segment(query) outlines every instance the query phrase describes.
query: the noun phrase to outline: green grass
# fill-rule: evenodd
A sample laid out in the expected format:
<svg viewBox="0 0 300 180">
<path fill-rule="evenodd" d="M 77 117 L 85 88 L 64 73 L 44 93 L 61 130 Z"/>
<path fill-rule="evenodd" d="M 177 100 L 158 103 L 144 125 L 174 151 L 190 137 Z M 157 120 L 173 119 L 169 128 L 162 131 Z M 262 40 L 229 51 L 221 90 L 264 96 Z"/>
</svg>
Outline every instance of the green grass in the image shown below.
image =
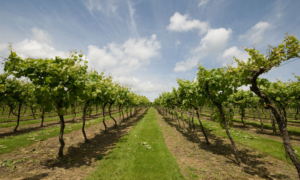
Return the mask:
<svg viewBox="0 0 300 180">
<path fill-rule="evenodd" d="M 291 162 L 290 158 L 286 159 L 285 152 L 282 142 L 262 137 L 258 135 L 255 135 L 231 128 L 230 133 L 235 142 L 243 145 L 257 150 L 273 157 L 282 160 L 282 161 Z M 222 137 L 228 138 L 228 137 L 224 129 L 222 129 L 218 122 L 213 122 L 206 120 L 201 119 L 203 126 L 205 130 Z M 299 159 L 300 157 L 300 146 L 298 145 L 293 145 L 293 149 L 296 150 L 296 154 Z M 198 119 L 194 116 L 194 124 L 199 125 Z M 185 114 L 184 117 L 185 121 L 187 121 L 187 118 Z"/>
<path fill-rule="evenodd" d="M 41 118 L 37 118 L 39 119 L 31 120 L 22 121 L 22 120 L 21 118 L 20 122 L 19 126 L 23 126 L 25 125 L 41 123 Z M 18 120 L 13 121 L 15 122 L 0 123 L 0 128 L 15 127 L 17 123 L 16 121 Z M 44 118 L 44 122 L 59 121 L 59 117 L 58 116 L 54 116 L 56 117 Z M 74 117 L 74 115 L 66 115 L 65 114 L 64 119 L 69 119 Z M 81 117 L 82 115 L 82 113 L 78 113 L 77 112 L 76 117 Z M 102 115 L 102 111 L 98 111 L 98 114 L 101 115 Z M 96 113 L 96 111 L 91 112 L 94 113 Z"/>
<path fill-rule="evenodd" d="M 288 125 L 288 132 L 292 134 L 299 135 L 300 135 L 300 129 L 297 127 L 290 125 Z M 244 121 L 246 125 L 250 125 L 260 128 L 261 126 L 260 122 L 259 121 L 251 120 L 245 120 L 244 118 Z M 264 129 L 272 129 L 272 124 L 270 123 L 263 122 L 263 125 Z M 242 123 L 240 119 L 234 118 L 233 121 L 236 122 Z M 205 113 L 201 113 L 201 115 L 209 117 L 211 117 L 210 115 Z M 288 122 L 292 122 L 294 120 L 288 120 Z M 279 131 L 277 126 L 277 122 L 276 125 L 278 131 Z M 296 119 L 295 121 L 297 121 Z"/>
<path fill-rule="evenodd" d="M 0 122 L 3 121 L 10 121 L 12 122 L 17 120 L 17 116 L 13 115 L 12 113 L 9 119 L 8 116 L 8 114 L 3 114 L 5 115 L 0 115 Z M 21 113 L 21 120 L 26 120 L 30 119 L 34 120 L 32 113 L 25 113 L 24 115 L 22 110 Z M 41 112 L 37 112 L 36 111 L 35 116 L 38 119 L 35 119 L 35 120 L 40 119 L 41 119 L 40 116 Z M 69 114 L 65 116 L 68 116 L 73 117 L 73 114 L 70 114 L 71 110 L 69 108 L 68 113 Z M 78 114 L 82 112 L 82 110 L 80 109 L 76 109 L 76 114 Z M 55 115 L 57 116 L 55 117 L 59 117 L 56 115 L 57 113 L 53 111 L 51 114 L 52 116 Z M 102 112 L 102 110 L 100 107 L 98 110 L 98 113 Z M 48 117 L 49 115 L 49 113 L 45 113 L 45 115 L 43 116 Z M 108 108 L 105 108 L 105 111 L 108 111 Z M 93 113 L 96 113 L 96 110 L 93 110 Z"/>
<path fill-rule="evenodd" d="M 261 119 L 265 119 L 270 120 L 270 116 L 269 113 L 261 113 Z M 288 122 L 296 122 L 300 123 L 300 120 L 296 120 L 293 118 L 295 118 L 294 114 L 293 116 L 287 115 L 287 118 L 291 118 L 293 119 L 288 119 Z M 250 112 L 247 113 L 247 111 L 245 117 L 252 118 L 254 118 L 253 114 L 252 112 L 248 113 Z M 209 116 L 211 115 L 207 114 L 211 112 L 207 110 L 202 110 L 202 112 L 207 113 L 206 116 L 208 115 Z M 239 112 L 235 110 L 236 114 L 235 112 L 235 116 L 239 116 L 237 112 Z M 257 119 L 259 119 L 259 118 L 257 114 L 255 114 L 255 118 Z M 298 114 L 297 118 L 299 116 Z M 195 112 L 196 114 L 196 111 Z"/>
<path fill-rule="evenodd" d="M 172 179 L 184 179 L 177 164 L 175 159 L 166 146 L 161 129 L 160 128 L 157 121 L 154 108 L 152 106 L 144 116 L 133 128 L 128 135 L 124 136 L 117 142 L 116 146 L 107 157 L 99 161 L 99 164 L 95 172 L 90 175 L 87 179 L 89 180 L 102 179 L 112 179 L 119 180 L 117 179 L 128 180 L 154 180 L 161 179 L 165 180 Z"/>
<path fill-rule="evenodd" d="M 287 128 L 288 128 L 288 132 L 292 134 L 299 135 L 300 135 L 300 129 L 294 126 L 288 125 Z M 256 127 L 261 128 L 261 126 L 260 122 L 251 120 L 244 120 L 244 123 L 247 125 L 255 126 Z M 272 131 L 272 124 L 270 123 L 263 122 L 263 125 L 264 129 L 271 129 Z M 234 118 L 233 121 L 236 122 L 242 123 L 240 119 L 238 119 Z M 276 122 L 276 128 L 278 132 L 279 130 Z"/>
<path fill-rule="evenodd" d="M 12 114 L 10 118 L 0 118 L 0 122 L 6 121 L 6 122 L 8 121 L 13 122 L 17 120 L 17 116 L 13 115 Z M 33 118 L 32 114 L 30 114 L 26 116 L 25 115 L 21 115 L 21 120 L 34 120 L 34 116 Z M 35 115 L 36 119 L 41 119 L 39 113 L 38 113 L 36 114 Z M 53 115 L 57 117 L 58 117 L 56 112 L 52 112 L 51 116 L 53 116 Z M 48 118 L 49 114 L 47 113 L 46 112 L 44 116 L 47 118 Z M 77 112 L 75 113 L 78 113 L 83 112 L 81 111 Z M 69 114 L 67 115 L 71 115 L 73 114 Z"/>
<path fill-rule="evenodd" d="M 10 152 L 18 148 L 28 146 L 38 141 L 44 141 L 48 139 L 49 138 L 59 136 L 60 126 L 56 126 L 58 127 L 52 127 L 37 131 L 19 135 L 14 136 L 10 136 L 0 139 L 0 155 L 6 153 Z M 73 131 L 80 130 L 81 130 L 82 126 L 82 122 L 77 122 L 77 123 L 66 125 L 64 132 L 64 134 L 67 134 Z M 99 117 L 99 118 L 87 121 L 86 123 L 86 127 L 90 127 L 91 125 L 95 125 L 103 121 L 103 117 Z M 120 113 L 114 113 L 116 114 L 112 114 L 112 117 L 118 117 Z M 108 116 L 106 116 L 106 120 L 112 119 Z M 84 139 L 82 135 L 83 141 Z"/>
<path fill-rule="evenodd" d="M 17 116 L 16 116 L 11 113 L 10 118 L 8 118 L 8 114 L 0 115 L 0 122 L 3 121 L 12 121 L 17 120 Z M 31 112 L 30 113 L 26 113 L 24 114 L 21 110 L 21 119 L 27 120 L 28 119 L 34 119 L 34 118 Z M 36 112 L 35 115 L 36 118 L 40 118 L 39 113 L 40 115 L 40 112 Z M 77 109 L 76 112 L 77 113 L 83 112 L 82 111 Z M 49 113 L 45 113 L 45 115 L 43 116 L 48 117 L 49 115 Z M 51 116 L 52 115 L 56 115 L 56 112 L 52 112 Z M 70 111 L 72 110 L 68 110 L 68 114 Z"/>
</svg>

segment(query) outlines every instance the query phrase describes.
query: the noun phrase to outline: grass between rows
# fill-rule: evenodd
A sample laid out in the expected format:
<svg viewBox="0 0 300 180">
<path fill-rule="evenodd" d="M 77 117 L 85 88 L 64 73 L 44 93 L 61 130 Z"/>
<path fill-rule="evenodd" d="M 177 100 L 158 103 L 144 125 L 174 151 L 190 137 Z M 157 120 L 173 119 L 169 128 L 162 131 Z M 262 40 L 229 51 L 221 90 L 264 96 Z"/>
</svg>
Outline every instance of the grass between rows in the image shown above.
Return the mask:
<svg viewBox="0 0 300 180">
<path fill-rule="evenodd" d="M 23 120 L 20 120 L 20 124 L 18 125 L 22 126 L 26 125 L 33 124 L 41 123 L 41 118 L 38 118 L 38 119 L 22 121 Z M 13 121 L 15 122 L 0 123 L 0 128 L 3 128 L 12 127 L 16 126 L 17 122 L 16 122 L 17 120 Z M 59 117 L 57 116 L 54 117 L 44 118 L 44 122 L 49 122 L 58 120 L 59 122 Z M 73 118 L 75 116 L 72 114 L 70 115 L 65 115 L 64 117 L 65 121 L 67 119 Z M 81 117 L 82 115 L 82 113 L 76 113 L 76 117 Z M 102 111 L 98 111 L 98 114 L 101 115 L 102 115 Z M 94 115 L 93 113 L 96 113 L 96 111 L 94 111 L 91 113 Z M 108 112 L 107 110 L 106 112 Z"/>
<path fill-rule="evenodd" d="M 288 125 L 287 128 L 289 133 L 297 135 L 300 135 L 300 129 L 297 127 L 290 125 Z M 251 120 L 245 120 L 244 118 L 244 122 L 246 125 L 250 125 L 256 127 L 261 128 L 261 125 L 259 121 Z M 270 123 L 263 122 L 263 125 L 264 129 L 268 129 L 272 130 L 272 124 Z M 234 118 L 233 121 L 235 122 L 242 123 L 241 119 Z M 208 117 L 212 117 L 209 114 L 201 113 L 201 115 L 207 116 Z M 277 130 L 279 130 L 277 124 L 276 122 L 276 126 Z"/>
<path fill-rule="evenodd" d="M 288 158 L 286 158 L 285 151 L 282 142 L 262 137 L 258 135 L 255 135 L 231 128 L 230 133 L 235 142 L 236 142 L 243 145 L 257 150 L 278 159 L 291 163 L 291 160 Z M 201 119 L 204 128 L 206 132 L 208 131 L 219 136 L 224 137 L 228 139 L 228 137 L 225 131 L 225 129 L 222 129 L 218 122 L 212 122 L 207 120 Z M 300 146 L 298 145 L 293 145 L 293 149 L 294 149 L 297 157 L 300 158 Z M 194 117 L 194 123 L 199 126 L 198 118 Z M 184 120 L 187 121 L 187 117 L 188 116 L 184 115 Z"/>
<path fill-rule="evenodd" d="M 0 118 L 0 122 L 5 121 L 10 121 L 12 122 L 17 120 L 17 116 L 16 116 L 12 114 L 11 113 L 11 117 L 9 118 Z M 26 115 L 22 114 L 21 115 L 21 120 L 35 120 L 32 114 L 31 113 Z M 40 117 L 41 113 L 36 113 L 35 116 L 37 119 L 41 119 Z M 56 112 L 52 112 L 51 116 L 52 114 L 52 116 L 55 115 L 56 115 L 57 117 Z M 49 116 L 49 113 L 45 113 L 44 116 L 47 117 Z M 79 111 L 77 112 L 76 110 L 76 113 L 79 113 L 83 111 Z M 69 115 L 71 115 L 70 113 Z"/>
<path fill-rule="evenodd" d="M 293 122 L 300 123 L 300 120 L 296 120 L 295 117 L 296 116 L 293 116 L 287 115 L 287 118 L 291 118 L 293 119 L 288 119 L 288 122 Z M 254 118 L 259 119 L 258 115 L 253 116 L 253 114 L 251 113 L 245 113 L 247 114 L 243 117 Z M 262 112 L 261 117 L 261 119 L 270 120 L 269 113 L 263 114 Z M 210 113 L 210 111 L 206 110 L 201 111 L 203 112 Z M 235 113 L 235 116 L 239 116 L 237 114 L 239 113 Z M 207 113 L 206 115 L 208 115 Z M 195 112 L 196 114 L 196 111 Z"/>
<path fill-rule="evenodd" d="M 120 179 L 124 180 L 141 179 L 145 179 L 150 180 L 155 179 L 183 179 L 183 175 L 182 175 L 174 157 L 172 155 L 166 146 L 162 131 L 158 124 L 154 108 L 152 106 L 142 118 L 132 129 L 128 134 L 119 139 L 115 147 L 108 156 L 101 160 L 95 172 L 90 175 L 87 179 L 89 180 L 100 179 Z"/>
<path fill-rule="evenodd" d="M 23 147 L 30 146 L 30 145 L 35 143 L 38 141 L 44 141 L 50 138 L 54 137 L 59 136 L 60 129 L 60 125 L 56 127 L 46 128 L 42 130 L 37 131 L 19 135 L 14 136 L 10 136 L 0 139 L 0 155 L 6 153 L 10 152 L 18 148 Z M 77 122 L 77 123 L 66 125 L 64 132 L 64 134 L 67 134 L 81 129 L 82 127 L 82 122 Z M 89 127 L 93 125 L 95 125 L 101 122 L 102 122 L 103 118 L 102 116 L 100 117 L 92 120 L 88 120 L 85 127 Z M 120 113 L 115 113 L 111 115 L 113 116 L 111 117 L 118 117 Z M 107 115 L 105 119 L 106 121 L 112 119 L 108 116 Z M 84 140 L 83 135 L 82 138 Z M 125 116 L 125 111 L 124 114 Z"/>
<path fill-rule="evenodd" d="M 288 125 L 287 128 L 289 133 L 293 134 L 300 135 L 300 129 L 294 126 Z M 261 128 L 261 126 L 260 122 L 252 120 L 244 120 L 244 122 L 246 125 L 250 125 L 256 127 Z M 263 122 L 263 125 L 264 129 L 271 129 L 272 131 L 272 124 L 270 123 Z M 233 121 L 236 122 L 241 123 L 243 122 L 239 119 L 234 118 Z M 277 131 L 279 131 L 277 123 L 276 124 L 275 122 Z"/>
<path fill-rule="evenodd" d="M 5 115 L 0 115 L 0 122 L 3 121 L 15 121 L 17 120 L 17 116 L 16 116 L 13 114 L 12 113 L 10 118 L 8 118 L 8 114 L 3 114 Z M 21 120 L 28 120 L 30 119 L 35 120 L 32 114 L 33 113 L 25 113 L 25 114 L 21 112 Z M 41 119 L 40 116 L 41 116 L 41 112 L 36 112 L 35 115 L 36 118 Z M 80 113 L 83 111 L 80 109 L 76 109 L 76 114 Z M 47 112 L 46 111 L 44 116 L 47 117 L 49 116 L 49 113 Z M 100 107 L 97 112 L 99 113 L 103 111 L 102 110 Z M 56 112 L 54 111 L 52 111 L 52 116 L 56 114 Z M 105 108 L 105 111 L 108 111 L 108 108 Z M 68 113 L 68 115 L 73 115 L 72 113 Z M 68 111 L 69 112 L 71 112 L 70 108 Z M 112 107 L 111 111 L 114 111 Z M 91 111 L 94 112 L 96 112 L 96 110 Z M 57 114 L 56 116 L 58 117 Z"/>
<path fill-rule="evenodd" d="M 1 113 L 0 116 L 0 122 L 3 121 L 15 120 L 17 119 L 17 115 L 16 117 L 15 115 L 11 113 L 10 117 L 8 119 L 9 111 L 7 111 L 7 113 L 2 115 Z M 24 118 L 29 119 L 34 118 L 32 114 L 31 110 L 27 110 L 26 114 L 25 112 L 24 114 L 22 109 L 21 111 L 21 118 Z M 35 117 L 40 117 L 38 116 L 42 113 L 38 110 L 36 110 L 35 115 Z M 76 111 L 76 113 L 78 113 L 82 111 L 80 108 L 77 108 Z M 47 112 L 45 112 L 45 116 L 47 116 L 50 114 Z M 71 112 L 71 109 L 68 109 L 68 112 Z M 55 111 L 52 111 L 53 114 L 55 114 Z M 17 113 L 16 111 L 13 112 Z M 108 109 L 106 108 L 105 108 L 106 110 Z M 100 108 L 99 110 L 101 110 Z"/>
</svg>

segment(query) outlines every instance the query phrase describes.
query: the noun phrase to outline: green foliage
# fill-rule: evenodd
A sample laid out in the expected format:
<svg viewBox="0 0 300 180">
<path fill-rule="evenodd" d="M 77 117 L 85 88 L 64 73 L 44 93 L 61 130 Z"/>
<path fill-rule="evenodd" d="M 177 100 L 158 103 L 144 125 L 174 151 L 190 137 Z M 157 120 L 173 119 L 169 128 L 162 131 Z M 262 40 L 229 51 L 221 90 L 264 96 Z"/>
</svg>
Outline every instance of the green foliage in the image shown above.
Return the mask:
<svg viewBox="0 0 300 180">
<path fill-rule="evenodd" d="M 238 64 L 238 68 L 231 68 L 230 72 L 238 73 L 240 77 L 243 82 L 244 85 L 250 84 L 252 79 L 247 77 L 252 77 L 256 72 L 260 70 L 264 73 L 266 73 L 272 69 L 273 67 L 277 67 L 281 65 L 281 63 L 287 61 L 292 58 L 299 58 L 300 47 L 299 42 L 296 37 L 295 35 L 291 36 L 287 33 L 286 36 L 281 44 L 280 43 L 277 47 L 269 46 L 268 50 L 268 54 L 266 56 L 254 48 L 244 48 L 245 50 L 250 56 L 246 62 L 241 60 L 235 59 Z"/>
<path fill-rule="evenodd" d="M 5 64 L 4 70 L 9 73 L 14 75 L 17 78 L 26 77 L 30 79 L 35 86 L 35 95 L 37 99 L 39 104 L 44 107 L 46 111 L 50 111 L 52 107 L 51 101 L 53 101 L 57 109 L 58 114 L 63 115 L 65 114 L 65 109 L 69 107 L 73 103 L 77 100 L 77 96 L 81 94 L 84 86 L 85 86 L 86 72 L 87 67 L 86 62 L 81 66 L 82 58 L 75 51 L 70 53 L 70 57 L 65 59 L 58 57 L 54 59 L 34 59 L 28 58 L 24 60 L 17 56 L 17 54 L 11 50 L 11 54 Z"/>
<path fill-rule="evenodd" d="M 233 109 L 229 109 L 231 110 L 229 112 L 225 110 L 227 109 L 223 108 L 223 110 L 225 117 L 227 123 L 229 127 L 232 127 L 233 125 L 233 118 L 234 114 Z M 214 121 L 219 122 L 220 125 L 222 129 L 225 129 L 224 124 L 224 122 L 221 116 L 220 111 L 216 108 L 215 107 L 213 114 L 213 119 Z"/>
</svg>

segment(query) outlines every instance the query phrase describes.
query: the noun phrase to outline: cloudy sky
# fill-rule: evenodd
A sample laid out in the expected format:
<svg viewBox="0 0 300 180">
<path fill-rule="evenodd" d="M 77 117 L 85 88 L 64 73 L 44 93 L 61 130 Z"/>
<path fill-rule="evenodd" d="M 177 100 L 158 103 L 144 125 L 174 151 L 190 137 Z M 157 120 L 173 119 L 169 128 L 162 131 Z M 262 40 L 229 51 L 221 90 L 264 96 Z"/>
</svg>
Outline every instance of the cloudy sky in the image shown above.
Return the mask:
<svg viewBox="0 0 300 180">
<path fill-rule="evenodd" d="M 254 46 L 265 54 L 268 44 L 276 46 L 284 39 L 285 33 L 294 34 L 300 39 L 300 14 L 299 10 L 300 0 L 257 0 L 251 1 L 229 0 L 83 0 L 33 0 L 29 1 L 19 0 L 10 1 L 0 0 L 0 56 L 8 57 L 8 42 L 12 42 L 14 51 L 21 57 L 44 58 L 65 57 L 69 50 L 81 50 L 86 57 L 91 68 L 111 74 L 116 81 L 129 86 L 137 93 L 147 96 L 152 102 L 161 91 L 170 91 L 173 86 L 177 87 L 176 78 L 193 80 L 196 76 L 198 62 L 206 68 L 219 67 L 233 63 L 233 55 L 240 59 L 247 59 L 248 55 L 243 51 L 243 46 L 250 47 Z M 300 61 L 297 60 L 272 70 L 264 76 L 272 81 L 278 79 L 285 81 L 293 78 L 292 72 L 299 76 Z M 2 66 L 0 72 L 4 72 Z"/>
</svg>

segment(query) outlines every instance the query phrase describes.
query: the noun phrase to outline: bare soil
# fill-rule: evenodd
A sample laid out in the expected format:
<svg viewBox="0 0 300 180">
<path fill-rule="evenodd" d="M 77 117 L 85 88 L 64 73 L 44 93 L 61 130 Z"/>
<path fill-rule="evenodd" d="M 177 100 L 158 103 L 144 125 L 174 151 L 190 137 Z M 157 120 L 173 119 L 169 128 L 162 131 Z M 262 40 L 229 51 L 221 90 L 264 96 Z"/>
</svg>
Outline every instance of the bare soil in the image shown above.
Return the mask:
<svg viewBox="0 0 300 180">
<path fill-rule="evenodd" d="M 97 124 L 86 129 L 87 138 L 91 141 L 88 143 L 84 143 L 84 139 L 81 131 L 74 131 L 68 134 L 64 135 L 64 138 L 66 145 L 64 149 L 64 159 L 62 160 L 57 159 L 57 155 L 59 146 L 58 137 L 50 138 L 47 140 L 38 142 L 28 147 L 13 151 L 13 152 L 4 154 L 0 156 L 1 161 L 0 166 L 8 162 L 13 162 L 20 161 L 8 167 L 7 165 L 0 167 L 0 179 L 32 180 L 39 179 L 83 179 L 96 169 L 97 162 L 104 158 L 114 146 L 118 139 L 129 132 L 134 124 L 139 120 L 147 109 L 143 109 L 138 111 L 136 115 L 131 118 L 127 118 L 115 129 L 113 120 L 105 121 L 109 131 L 105 133 L 103 123 Z"/>
<path fill-rule="evenodd" d="M 185 130 L 179 129 L 177 122 L 173 121 L 167 117 L 163 117 L 156 111 L 158 122 L 163 132 L 163 133 L 167 146 L 171 152 L 176 158 L 182 173 L 187 179 L 267 179 L 298 179 L 297 172 L 293 165 L 263 154 L 250 148 L 237 144 L 237 147 L 243 164 L 240 168 L 236 162 L 233 154 L 233 150 L 230 141 L 226 138 L 221 137 L 211 133 L 208 134 L 209 140 L 211 144 L 207 145 L 201 130 L 196 128 L 196 135 Z"/>
</svg>

